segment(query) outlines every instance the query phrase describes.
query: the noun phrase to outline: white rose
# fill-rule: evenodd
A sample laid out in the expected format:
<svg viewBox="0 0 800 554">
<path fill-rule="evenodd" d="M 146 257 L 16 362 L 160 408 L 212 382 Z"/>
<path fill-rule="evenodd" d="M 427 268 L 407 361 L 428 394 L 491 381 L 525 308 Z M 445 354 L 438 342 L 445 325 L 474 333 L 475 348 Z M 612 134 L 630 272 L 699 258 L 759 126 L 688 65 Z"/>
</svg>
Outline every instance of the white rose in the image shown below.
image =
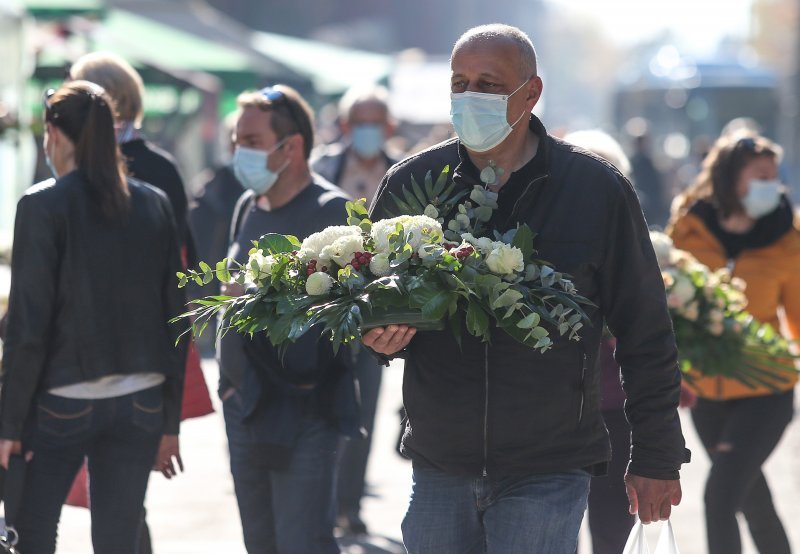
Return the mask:
<svg viewBox="0 0 800 554">
<path fill-rule="evenodd" d="M 388 237 L 395 229 L 399 222 L 403 227 L 405 232 L 411 234 L 411 239 L 409 244 L 415 252 L 426 238 L 428 242 L 441 242 L 442 236 L 442 228 L 440 223 L 436 220 L 423 215 L 417 216 L 404 215 L 398 217 L 381 220 L 374 223 L 371 228 L 371 237 L 373 238 L 376 252 L 389 252 L 389 246 Z"/>
<path fill-rule="evenodd" d="M 685 304 L 694 298 L 696 290 L 694 285 L 687 276 L 679 274 L 675 277 L 675 282 L 670 291 L 671 293 L 675 295 L 680 302 L 680 304 Z"/>
<path fill-rule="evenodd" d="M 308 276 L 306 283 L 306 292 L 310 295 L 314 296 L 327 294 L 333 285 L 334 280 L 329 274 L 322 272 L 316 272 Z"/>
<path fill-rule="evenodd" d="M 263 280 L 268 279 L 271 275 L 272 267 L 275 261 L 274 257 L 271 255 L 265 256 L 261 250 L 255 250 L 248 258 L 246 274 L 247 281 L 255 284 Z"/>
<path fill-rule="evenodd" d="M 390 264 L 389 255 L 385 253 L 378 253 L 372 257 L 369 263 L 369 269 L 375 276 L 382 277 L 388 275 L 391 269 Z"/>
<path fill-rule="evenodd" d="M 349 235 L 336 239 L 333 244 L 322 251 L 329 251 L 329 258 L 336 262 L 342 268 L 352 261 L 353 257 L 356 252 L 361 252 L 364 250 L 363 237 L 360 235 Z"/>
<path fill-rule="evenodd" d="M 503 275 L 512 275 L 524 269 L 524 260 L 522 251 L 519 248 L 501 243 L 501 246 L 494 249 L 490 252 L 486 259 L 487 265 L 492 272 Z"/>
<path fill-rule="evenodd" d="M 663 269 L 670 265 L 670 260 L 673 247 L 673 242 L 671 238 L 662 232 L 650 231 L 650 238 L 655 252 L 659 267 Z"/>
</svg>

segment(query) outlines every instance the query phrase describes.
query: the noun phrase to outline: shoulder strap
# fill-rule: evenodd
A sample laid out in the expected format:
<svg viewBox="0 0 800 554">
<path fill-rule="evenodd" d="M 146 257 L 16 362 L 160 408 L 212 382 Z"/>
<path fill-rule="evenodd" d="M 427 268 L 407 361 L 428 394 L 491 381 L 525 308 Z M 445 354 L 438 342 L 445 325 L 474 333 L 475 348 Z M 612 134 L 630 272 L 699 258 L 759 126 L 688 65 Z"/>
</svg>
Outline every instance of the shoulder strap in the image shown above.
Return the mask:
<svg viewBox="0 0 800 554">
<path fill-rule="evenodd" d="M 252 208 L 256 200 L 256 195 L 251 191 L 246 191 L 240 198 L 237 203 L 231 225 L 229 240 L 229 245 L 236 241 L 242 226 L 246 220 L 250 209 Z"/>
</svg>

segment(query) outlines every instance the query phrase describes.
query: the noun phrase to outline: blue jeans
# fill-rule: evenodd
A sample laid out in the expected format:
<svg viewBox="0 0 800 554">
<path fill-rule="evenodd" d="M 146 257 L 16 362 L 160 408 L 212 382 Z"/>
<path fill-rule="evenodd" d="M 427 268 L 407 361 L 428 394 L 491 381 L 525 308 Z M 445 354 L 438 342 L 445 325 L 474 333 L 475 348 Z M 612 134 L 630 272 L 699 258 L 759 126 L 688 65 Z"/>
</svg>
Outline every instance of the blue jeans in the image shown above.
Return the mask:
<svg viewBox="0 0 800 554">
<path fill-rule="evenodd" d="M 279 471 L 274 470 L 271 445 L 264 443 L 262 430 L 277 423 L 263 417 L 263 412 L 256 411 L 251 417 L 241 421 L 241 401 L 238 392 L 224 400 L 223 408 L 229 445 L 231 468 L 246 548 L 250 554 L 338 554 L 340 550 L 334 537 L 334 498 L 337 443 L 339 439 L 337 432 L 326 422 L 310 418 L 301 422 L 296 444 L 292 450 L 288 467 Z"/>
<path fill-rule="evenodd" d="M 580 470 L 510 479 L 474 478 L 451 475 L 415 464 L 413 471 L 413 486 L 409 508 L 402 524 L 403 540 L 408 554 L 575 554 L 578 534 L 589 493 L 590 477 L 587 472 Z"/>
<path fill-rule="evenodd" d="M 163 428 L 163 404 L 162 388 L 158 386 L 131 394 L 113 398 L 92 400 L 70 399 L 43 393 L 37 399 L 33 418 L 26 431 L 25 448 L 33 449 L 34 455 L 27 467 L 23 497 L 17 526 L 20 536 L 19 550 L 27 554 L 52 554 L 55 550 L 58 523 L 62 507 L 77 472 L 87 456 L 89 463 L 93 551 L 100 553 L 135 554 L 138 550 L 139 523 L 149 476 L 155 460 Z"/>
<path fill-rule="evenodd" d="M 361 406 L 361 422 L 367 433 L 367 437 L 342 439 L 340 448 L 337 489 L 338 513 L 359 517 L 361 500 L 365 490 L 365 478 L 371 446 L 375 415 L 382 379 L 383 367 L 366 348 L 361 348 L 357 355 L 355 366 L 355 371 L 359 386 Z"/>
</svg>

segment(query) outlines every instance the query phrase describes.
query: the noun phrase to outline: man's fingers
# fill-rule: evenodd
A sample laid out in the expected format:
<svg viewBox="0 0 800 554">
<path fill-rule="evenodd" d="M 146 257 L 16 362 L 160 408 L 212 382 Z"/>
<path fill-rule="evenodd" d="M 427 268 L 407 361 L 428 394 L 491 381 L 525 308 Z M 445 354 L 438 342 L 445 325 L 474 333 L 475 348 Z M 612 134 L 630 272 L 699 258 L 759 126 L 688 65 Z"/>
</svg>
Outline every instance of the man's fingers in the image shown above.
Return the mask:
<svg viewBox="0 0 800 554">
<path fill-rule="evenodd" d="M 639 518 L 643 524 L 650 524 L 653 520 L 653 506 L 648 503 L 640 503 L 638 513 Z"/>
<path fill-rule="evenodd" d="M 670 499 L 665 499 L 662 503 L 660 508 L 659 515 L 660 520 L 664 521 L 669 519 L 671 512 L 671 508 L 672 504 Z"/>
<path fill-rule="evenodd" d="M 679 505 L 682 499 L 682 490 L 680 486 L 680 484 L 678 484 L 677 489 L 672 492 L 670 500 L 672 505 Z"/>
<path fill-rule="evenodd" d="M 638 496 L 635 488 L 630 485 L 626 483 L 626 490 L 629 500 L 629 513 L 632 515 L 636 515 L 639 509 L 638 500 Z"/>
<path fill-rule="evenodd" d="M 184 472 L 184 467 L 181 456 L 179 454 L 175 456 L 177 461 L 178 466 L 180 470 L 180 472 Z"/>
</svg>

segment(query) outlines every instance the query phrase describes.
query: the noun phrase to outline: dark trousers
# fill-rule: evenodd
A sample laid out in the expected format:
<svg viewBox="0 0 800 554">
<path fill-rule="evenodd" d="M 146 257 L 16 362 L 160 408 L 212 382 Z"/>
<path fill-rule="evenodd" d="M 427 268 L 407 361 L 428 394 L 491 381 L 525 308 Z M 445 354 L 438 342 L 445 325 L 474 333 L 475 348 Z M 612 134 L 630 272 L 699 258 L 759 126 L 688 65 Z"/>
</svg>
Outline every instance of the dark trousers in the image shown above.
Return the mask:
<svg viewBox="0 0 800 554">
<path fill-rule="evenodd" d="M 26 430 L 26 449 L 33 449 L 34 455 L 27 468 L 23 497 L 17 526 L 20 536 L 19 550 L 27 554 L 52 554 L 55 550 L 58 523 L 62 507 L 74 479 L 84 460 L 88 456 L 90 481 L 93 550 L 98 553 L 133 554 L 137 552 L 139 525 L 148 480 L 157 452 L 163 427 L 162 387 L 154 387 L 133 394 L 107 399 L 89 400 L 69 399 L 47 394 L 40 395 L 34 409 L 35 417 Z"/>
<path fill-rule="evenodd" d="M 736 513 L 741 511 L 746 519 L 754 542 L 761 554 L 789 554 L 790 548 L 786 534 L 774 507 L 769 488 L 761 467 L 778 443 L 793 414 L 794 391 L 779 394 L 723 401 L 699 400 L 692 412 L 693 421 L 704 446 L 710 455 L 712 464 L 705 490 L 705 506 L 709 554 L 736 554 L 741 552 L 741 542 Z"/>
<path fill-rule="evenodd" d="M 355 371 L 359 386 L 361 406 L 361 418 L 362 424 L 367 433 L 367 437 L 345 439 L 341 440 L 337 487 L 337 500 L 339 513 L 358 516 L 360 512 L 360 504 L 365 488 L 365 478 L 372 439 L 372 434 L 377 404 L 382 378 L 383 367 L 365 348 L 361 348 L 355 365 Z"/>
<path fill-rule="evenodd" d="M 607 476 L 592 477 L 588 505 L 588 519 L 594 554 L 618 554 L 622 552 L 631 529 L 634 523 L 634 517 L 628 513 L 629 504 L 624 483 L 624 477 L 629 459 L 630 439 L 630 428 L 623 409 L 603 411 L 603 415 L 610 438 L 612 450 L 612 458 L 609 464 Z"/>
<path fill-rule="evenodd" d="M 271 446 L 263 441 L 268 426 L 281 424 L 263 417 L 263 413 L 258 413 L 243 421 L 239 392 L 222 401 L 229 445 L 231 469 L 247 552 L 254 554 L 339 554 L 339 548 L 333 535 L 334 519 L 334 483 L 338 434 L 328 423 L 317 419 L 309 419 L 299 422 L 297 442 L 292 449 L 288 467 L 276 471 Z"/>
</svg>

